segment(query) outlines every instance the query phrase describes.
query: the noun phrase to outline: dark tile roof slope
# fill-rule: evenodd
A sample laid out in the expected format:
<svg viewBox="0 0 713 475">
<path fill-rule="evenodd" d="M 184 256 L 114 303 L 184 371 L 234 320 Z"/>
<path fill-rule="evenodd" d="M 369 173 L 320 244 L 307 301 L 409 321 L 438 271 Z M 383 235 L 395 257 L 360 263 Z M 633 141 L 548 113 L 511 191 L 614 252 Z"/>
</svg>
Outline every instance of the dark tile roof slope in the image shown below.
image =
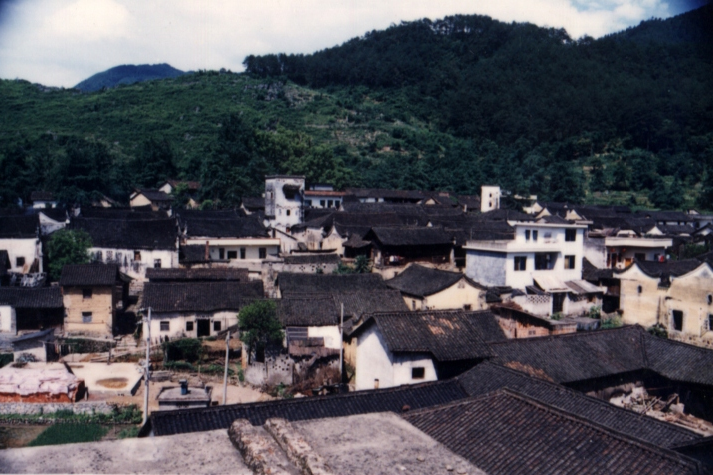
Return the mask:
<svg viewBox="0 0 713 475">
<path fill-rule="evenodd" d="M 368 213 L 358 212 L 348 212 L 335 213 L 331 218 L 336 226 L 352 226 L 373 227 L 377 226 L 386 227 L 394 227 L 408 224 L 409 220 L 400 216 L 396 213 L 392 212 L 381 211 Z M 417 217 L 410 221 L 412 225 L 420 224 Z"/>
<path fill-rule="evenodd" d="M 168 218 L 166 211 L 140 211 L 130 208 L 110 208 L 88 207 L 83 207 L 80 213 L 81 217 L 88 218 L 113 219 L 126 220 L 149 220 L 164 219 Z"/>
<path fill-rule="evenodd" d="M 506 366 L 523 371 L 559 383 L 568 383 L 645 369 L 646 365 L 644 347 L 642 337 L 645 332 L 641 327 L 631 326 L 617 329 L 524 339 L 516 339 L 490 345 L 496 356 L 494 361 Z"/>
<path fill-rule="evenodd" d="M 235 281 L 248 282 L 249 278 L 249 273 L 247 269 L 218 267 L 214 268 L 197 268 L 193 269 L 179 268 L 174 269 L 164 268 L 148 268 L 146 271 L 146 276 L 151 282 L 160 281 Z M 203 250 L 203 246 L 199 246 Z"/>
<path fill-rule="evenodd" d="M 0 276 L 2 276 L 6 275 L 8 270 L 11 268 L 9 256 L 8 252 L 5 250 L 0 250 Z"/>
<path fill-rule="evenodd" d="M 337 264 L 340 260 L 340 255 L 333 253 L 321 253 L 319 254 L 293 255 L 288 255 L 284 257 L 285 264 L 292 265 L 326 264 Z"/>
<path fill-rule="evenodd" d="M 609 279 L 613 278 L 614 273 L 613 269 L 599 268 L 595 267 L 586 257 L 583 260 L 582 275 L 582 279 L 590 281 L 598 281 L 602 279 Z"/>
<path fill-rule="evenodd" d="M 426 227 L 372 227 L 372 230 L 364 238 L 368 240 L 372 237 L 385 246 L 420 246 L 449 245 L 453 243 L 453 236 L 449 233 L 440 228 Z"/>
<path fill-rule="evenodd" d="M 588 396 L 558 384 L 548 382 L 490 362 L 484 362 L 457 377 L 461 385 L 470 396 L 480 396 L 500 389 L 507 388 L 523 394 L 562 410 L 569 412 L 627 435 L 663 447 L 671 447 L 702 438 L 699 434 L 681 427 L 649 417 L 643 417 L 639 414 L 613 405 L 603 400 Z"/>
<path fill-rule="evenodd" d="M 454 311 L 429 311 L 382 313 L 369 314 L 358 331 L 368 328 L 370 319 L 376 324 L 390 352 L 395 353 L 409 352 L 430 353 L 438 361 L 474 360 L 494 355 L 486 342 L 501 341 L 507 339 L 490 311 L 468 312 L 460 310 Z"/>
<path fill-rule="evenodd" d="M 502 221 L 483 221 L 479 222 L 471 222 L 457 227 L 461 235 L 456 240 L 465 242 L 472 240 L 513 240 L 515 236 L 515 229 L 506 222 Z"/>
<path fill-rule="evenodd" d="M 438 407 L 429 408 L 403 414 L 405 420 L 443 444 L 455 453 L 464 457 L 490 475 L 547 474 L 647 474 L 651 475 L 694 474 L 701 473 L 702 468 L 698 462 L 676 453 L 638 440 L 509 390 L 500 391 Z"/>
<path fill-rule="evenodd" d="M 73 229 L 82 229 L 90 235 L 93 247 L 116 249 L 155 249 L 172 250 L 176 249 L 177 235 L 176 221 L 172 219 L 148 220 L 123 220 L 87 218 L 75 218 L 69 226 Z"/>
<path fill-rule="evenodd" d="M 181 224 L 183 226 L 187 220 L 198 219 L 216 219 L 220 220 L 227 219 L 235 219 L 245 217 L 244 211 L 239 209 L 210 210 L 181 209 L 176 211 L 176 216 Z"/>
<path fill-rule="evenodd" d="M 61 277 L 59 282 L 61 286 L 111 286 L 116 283 L 118 276 L 118 266 L 110 264 L 91 263 L 93 264 L 66 265 L 63 267 Z"/>
<path fill-rule="evenodd" d="M 635 213 L 638 215 L 644 216 L 655 220 L 658 222 L 676 222 L 681 223 L 690 222 L 694 222 L 695 218 L 692 216 L 680 211 L 658 211 L 644 210 L 640 210 Z"/>
<path fill-rule="evenodd" d="M 368 313 L 381 312 L 393 312 L 408 311 L 408 308 L 400 292 L 390 289 L 384 290 L 366 290 L 347 292 L 332 292 L 332 298 L 339 309 L 342 303 L 344 304 L 345 318 L 347 316 L 360 317 Z"/>
<path fill-rule="evenodd" d="M 250 209 L 264 209 L 265 203 L 265 199 L 262 197 L 242 197 L 242 203 L 245 208 Z"/>
<path fill-rule="evenodd" d="M 702 348 L 668 339 L 659 338 L 646 333 L 643 337 L 649 368 L 659 374 L 672 380 L 713 386 L 713 350 Z"/>
<path fill-rule="evenodd" d="M 52 201 L 56 198 L 55 197 L 54 193 L 46 191 L 32 191 L 30 197 L 30 201 L 34 202 L 37 201 Z"/>
<path fill-rule="evenodd" d="M 9 304 L 16 308 L 33 309 L 59 309 L 64 307 L 61 287 L 26 288 L 18 287 L 0 287 L 0 302 L 4 302 Z"/>
<path fill-rule="evenodd" d="M 37 215 L 31 216 L 0 216 L 0 238 L 11 239 L 21 239 L 36 238 L 38 234 L 39 223 L 39 219 Z"/>
<path fill-rule="evenodd" d="M 207 312 L 223 310 L 237 310 L 257 299 L 264 299 L 264 291 L 262 281 L 256 281 L 248 283 L 236 282 L 200 282 L 178 283 L 148 283 L 144 284 L 143 307 L 151 307 L 154 312 Z"/>
<path fill-rule="evenodd" d="M 268 237 L 267 231 L 263 224 L 253 217 L 238 217 L 230 219 L 200 218 L 192 218 L 181 218 L 182 225 L 187 237 L 232 238 Z"/>
<path fill-rule="evenodd" d="M 284 326 L 315 326 L 338 325 L 340 316 L 340 310 L 330 295 L 326 294 L 319 294 L 306 297 L 283 298 L 276 301 L 277 305 L 277 313 L 281 321 Z"/>
<path fill-rule="evenodd" d="M 697 229 L 691 225 L 659 225 L 658 228 L 667 236 L 692 235 Z"/>
<path fill-rule="evenodd" d="M 206 259 L 205 252 L 205 245 L 181 245 L 179 251 L 179 261 L 183 264 L 201 263 L 210 262 L 210 255 Z"/>
<path fill-rule="evenodd" d="M 464 398 L 466 394 L 455 380 L 446 381 L 384 389 L 353 392 L 344 394 L 231 405 L 203 408 L 153 412 L 150 416 L 150 427 L 157 436 L 225 429 L 236 419 L 247 419 L 254 425 L 263 425 L 268 418 L 284 418 L 290 421 L 296 421 L 380 412 L 391 412 L 400 413 L 406 408 L 417 409 L 446 403 Z M 141 435 L 147 435 L 144 428 Z"/>
<path fill-rule="evenodd" d="M 293 293 L 352 292 L 363 290 L 390 290 L 380 275 L 375 273 L 338 275 L 336 274 L 313 274 L 291 273 L 280 273 L 277 278 L 277 282 L 281 292 Z"/>
<path fill-rule="evenodd" d="M 142 189 L 137 191 L 149 200 L 153 202 L 169 202 L 174 200 L 174 197 L 162 191 L 154 189 Z"/>
<path fill-rule="evenodd" d="M 395 277 L 385 282 L 388 286 L 405 293 L 416 296 L 425 297 L 434 294 L 454 285 L 462 279 L 467 279 L 465 274 L 440 270 L 421 266 L 422 265 L 413 264 Z M 479 286 L 478 284 L 472 283 L 474 285 Z"/>
<path fill-rule="evenodd" d="M 67 210 L 63 208 L 45 208 L 37 210 L 38 212 L 51 219 L 58 222 L 66 222 L 68 217 Z"/>
<path fill-rule="evenodd" d="M 644 261 L 636 260 L 635 262 L 644 273 L 652 277 L 671 276 L 679 276 L 688 273 L 702 265 L 701 261 L 697 259 L 684 259 L 686 260 L 674 261 L 672 260 L 664 262 L 648 261 Z M 626 270 L 616 271 L 616 273 L 620 273 Z"/>
<path fill-rule="evenodd" d="M 424 192 L 412 190 L 398 190 L 369 188 L 346 188 L 345 190 L 346 194 L 359 198 L 380 198 L 398 200 L 408 200 L 417 201 L 422 199 L 425 197 Z"/>
<path fill-rule="evenodd" d="M 514 210 L 506 209 L 497 209 L 476 215 L 472 218 L 482 221 L 535 221 L 535 217 L 531 215 Z"/>
</svg>

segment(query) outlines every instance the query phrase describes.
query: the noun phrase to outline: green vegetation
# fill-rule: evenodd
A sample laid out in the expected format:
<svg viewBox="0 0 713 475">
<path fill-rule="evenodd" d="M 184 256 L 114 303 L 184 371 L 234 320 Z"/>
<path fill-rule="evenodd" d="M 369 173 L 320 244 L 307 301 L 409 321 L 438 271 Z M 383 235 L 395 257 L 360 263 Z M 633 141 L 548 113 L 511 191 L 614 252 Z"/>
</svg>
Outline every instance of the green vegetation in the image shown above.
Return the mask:
<svg viewBox="0 0 713 475">
<path fill-rule="evenodd" d="M 203 349 L 201 341 L 199 339 L 187 338 L 180 339 L 162 343 L 162 346 L 165 353 L 165 358 L 167 362 L 173 362 L 186 361 L 190 363 L 198 361 L 203 356 Z"/>
<path fill-rule="evenodd" d="M 166 64 L 158 64 L 156 65 L 124 65 L 111 68 L 106 71 L 95 74 L 89 78 L 79 83 L 75 87 L 84 92 L 91 92 L 113 87 L 157 79 L 177 77 L 185 73 Z"/>
<path fill-rule="evenodd" d="M 124 429 L 123 429 L 117 433 L 117 438 L 120 439 L 130 438 L 134 438 L 138 436 L 140 430 L 140 426 L 131 426 L 131 427 Z"/>
<path fill-rule="evenodd" d="M 668 333 L 665 327 L 661 324 L 656 324 L 646 329 L 651 335 L 656 336 L 662 338 L 668 338 Z"/>
<path fill-rule="evenodd" d="M 0 414 L 0 422 L 4 422 L 23 421 L 29 423 L 37 422 L 44 423 L 51 421 L 59 423 L 74 424 L 98 424 L 102 425 L 121 424 L 139 424 L 142 420 L 142 412 L 134 405 L 128 405 L 120 408 L 116 411 L 110 414 L 76 414 L 69 410 L 61 410 L 53 413 L 45 414 Z"/>
<path fill-rule="evenodd" d="M 90 257 L 88 251 L 92 244 L 90 236 L 84 230 L 74 230 L 62 229 L 52 234 L 47 245 L 47 252 L 49 263 L 49 275 L 51 280 L 55 281 L 59 280 L 63 266 L 71 264 L 84 264 L 90 262 Z"/>
<path fill-rule="evenodd" d="M 109 429 L 98 424 L 89 424 L 63 423 L 49 426 L 46 430 L 41 433 L 38 437 L 28 444 L 29 447 L 48 445 L 53 445 L 84 442 L 94 442 L 102 439 Z"/>
<path fill-rule="evenodd" d="M 601 329 L 609 329 L 618 328 L 622 326 L 623 326 L 623 324 L 622 319 L 618 316 L 614 316 L 608 319 L 602 320 L 601 325 Z"/>
<path fill-rule="evenodd" d="M 557 321 L 562 320 L 563 316 L 564 315 L 560 312 L 555 312 L 557 313 L 552 314 L 550 318 Z"/>
<path fill-rule="evenodd" d="M 363 255 L 358 255 L 355 259 L 354 265 L 350 265 L 339 262 L 337 268 L 334 269 L 333 274 L 353 274 L 370 273 L 372 269 L 371 263 L 367 257 Z"/>
<path fill-rule="evenodd" d="M 274 301 L 266 300 L 260 300 L 252 303 L 241 310 L 239 316 L 240 339 L 246 345 L 249 356 L 253 350 L 258 351 L 264 350 L 268 345 L 282 345 L 284 334 L 282 326 L 276 313 L 276 305 Z"/>
<path fill-rule="evenodd" d="M 8 364 L 12 363 L 14 360 L 14 354 L 12 353 L 3 353 L 1 354 L 0 355 L 0 368 L 3 367 Z"/>
<path fill-rule="evenodd" d="M 125 203 L 132 185 L 155 186 L 168 176 L 201 181 L 204 208 L 235 206 L 243 195 L 259 195 L 265 173 L 303 173 L 310 183 L 326 181 L 336 185 L 449 191 L 462 194 L 478 194 L 481 184 L 497 184 L 519 195 L 534 194 L 547 199 L 669 208 L 695 206 L 710 210 L 713 206 L 713 41 L 709 25 L 713 23 L 713 5 L 671 19 L 647 21 L 623 32 L 598 39 L 571 39 L 564 30 L 541 28 L 528 24 L 502 23 L 483 16 L 467 15 L 403 23 L 310 55 L 272 55 L 246 58 L 247 75 L 208 70 L 81 95 L 75 90 L 55 90 L 21 81 L 0 81 L 0 207 L 9 206 L 36 190 L 55 191 L 64 203 L 86 203 L 103 194 Z"/>
<path fill-rule="evenodd" d="M 588 312 L 587 314 L 587 318 L 598 319 L 601 317 L 601 308 L 597 306 L 592 306 Z"/>
</svg>

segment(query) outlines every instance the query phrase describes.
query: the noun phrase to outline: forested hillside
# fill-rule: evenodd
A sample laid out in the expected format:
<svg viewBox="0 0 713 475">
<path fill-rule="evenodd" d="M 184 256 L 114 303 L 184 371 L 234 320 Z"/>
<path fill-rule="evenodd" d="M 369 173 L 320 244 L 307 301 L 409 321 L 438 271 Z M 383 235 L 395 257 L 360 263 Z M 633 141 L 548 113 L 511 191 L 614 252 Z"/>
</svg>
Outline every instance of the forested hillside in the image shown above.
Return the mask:
<svg viewBox="0 0 713 475">
<path fill-rule="evenodd" d="M 175 78 L 185 73 L 166 64 L 158 64 L 156 65 L 125 65 L 113 67 L 106 71 L 95 74 L 76 85 L 75 88 L 85 92 L 92 92 L 100 90 L 103 88 L 111 88 L 122 84 L 126 85 L 146 81 L 168 78 Z"/>
<path fill-rule="evenodd" d="M 206 71 L 85 94 L 72 90 L 53 90 L 21 81 L 0 81 L 0 206 L 5 206 L 39 188 L 59 192 L 66 202 L 86 201 L 99 192 L 124 201 L 132 185 L 153 186 L 168 176 L 202 180 L 204 197 L 221 206 L 235 206 L 242 195 L 259 193 L 265 173 L 305 173 L 310 181 L 330 181 L 339 187 L 350 186 L 439 189 L 476 194 L 482 183 L 496 183 L 517 194 L 533 193 L 548 199 L 595 202 L 621 202 L 640 206 L 713 208 L 713 71 L 712 6 L 667 20 L 651 20 L 629 30 L 597 40 L 570 38 L 565 31 L 541 28 L 527 24 L 506 24 L 481 16 L 460 16 L 401 24 L 311 55 L 247 57 L 245 74 Z"/>
</svg>

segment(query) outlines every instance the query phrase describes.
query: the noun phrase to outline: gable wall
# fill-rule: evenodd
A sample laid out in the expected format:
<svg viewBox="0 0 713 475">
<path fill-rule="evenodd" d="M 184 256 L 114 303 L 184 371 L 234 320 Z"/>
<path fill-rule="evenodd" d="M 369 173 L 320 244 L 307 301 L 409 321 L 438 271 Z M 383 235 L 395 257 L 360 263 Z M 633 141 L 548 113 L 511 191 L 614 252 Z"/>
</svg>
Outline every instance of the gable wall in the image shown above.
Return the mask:
<svg viewBox="0 0 713 475">
<path fill-rule="evenodd" d="M 115 301 L 112 287 L 92 287 L 92 298 L 84 299 L 82 287 L 63 287 L 63 298 L 65 310 L 64 329 L 66 333 L 84 333 L 96 335 L 112 335 L 113 321 L 115 314 L 114 307 Z M 82 312 L 92 312 L 92 323 L 83 323 Z"/>
<path fill-rule="evenodd" d="M 28 273 L 35 259 L 40 257 L 40 253 L 41 245 L 36 238 L 28 238 L 24 239 L 0 239 L 0 250 L 7 250 L 10 262 L 10 272 L 23 273 Z M 25 257 L 25 264 L 22 266 L 17 266 L 17 257 Z M 40 266 L 43 264 L 40 258 Z"/>
<path fill-rule="evenodd" d="M 437 310 L 446 309 L 463 309 L 465 305 L 470 305 L 472 310 L 479 310 L 488 308 L 485 302 L 485 291 L 478 289 L 462 278 L 459 282 L 435 294 L 429 296 L 424 299 L 423 304 L 427 309 L 433 309 Z M 407 300 L 407 305 L 411 306 Z"/>
</svg>

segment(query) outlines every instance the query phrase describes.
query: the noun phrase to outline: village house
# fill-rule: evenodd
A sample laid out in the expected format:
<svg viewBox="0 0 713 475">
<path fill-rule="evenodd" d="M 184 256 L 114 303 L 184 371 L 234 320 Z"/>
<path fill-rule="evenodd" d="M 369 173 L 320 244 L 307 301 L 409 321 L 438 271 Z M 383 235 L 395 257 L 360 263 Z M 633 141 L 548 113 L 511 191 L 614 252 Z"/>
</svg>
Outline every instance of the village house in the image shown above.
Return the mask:
<svg viewBox="0 0 713 475">
<path fill-rule="evenodd" d="M 693 259 L 678 261 L 661 262 L 636 261 L 624 270 L 615 273 L 620 281 L 620 305 L 625 323 L 638 324 L 647 327 L 657 325 L 666 329 L 670 338 L 713 349 L 713 269 L 709 263 Z"/>
<path fill-rule="evenodd" d="M 386 281 L 386 285 L 400 291 L 407 306 L 412 310 L 437 310 L 452 309 L 479 310 L 488 308 L 485 301 L 486 289 L 470 279 L 462 273 L 446 271 L 424 267 L 418 264 L 412 264 L 393 278 Z"/>
<path fill-rule="evenodd" d="M 454 266 L 454 236 L 440 228 L 432 227 L 374 227 L 364 236 L 363 240 L 372 242 L 371 256 L 375 270 L 383 273 L 384 277 L 390 277 L 402 269 L 407 264 L 415 262 L 450 267 Z"/>
<path fill-rule="evenodd" d="M 265 197 L 264 206 L 265 218 L 271 227 L 286 231 L 293 226 L 303 222 L 303 207 L 305 188 L 305 176 L 272 175 L 265 178 Z"/>
<path fill-rule="evenodd" d="M 43 208 L 37 213 L 40 225 L 40 231 L 42 236 L 47 236 L 58 230 L 65 228 L 69 222 L 67 210 L 63 208 Z"/>
<path fill-rule="evenodd" d="M 180 186 L 184 189 L 188 196 L 188 202 L 186 203 L 187 207 L 193 209 L 198 208 L 199 204 L 197 199 L 201 186 L 200 182 L 196 181 L 168 180 L 158 187 L 158 191 L 166 194 L 167 195 L 172 195 Z"/>
<path fill-rule="evenodd" d="M 131 208 L 147 208 L 152 210 L 152 211 L 165 210 L 169 209 L 173 203 L 174 197 L 162 191 L 151 189 L 136 189 L 130 196 L 130 204 Z"/>
<path fill-rule="evenodd" d="M 30 196 L 30 200 L 32 204 L 32 208 L 39 209 L 52 208 L 56 208 L 58 204 L 54 193 L 45 191 L 33 191 Z"/>
<path fill-rule="evenodd" d="M 469 312 L 459 311 L 437 311 L 374 313 L 364 317 L 364 322 L 347 336 L 346 345 L 353 348 L 345 353 L 346 362 L 355 368 L 355 390 L 383 388 L 449 378 L 469 369 L 482 360 L 493 356 L 487 343 L 507 339 L 490 311 Z"/>
<path fill-rule="evenodd" d="M 251 215 L 256 214 L 264 217 L 265 205 L 265 199 L 262 195 L 261 197 L 241 197 L 241 205 L 240 209 L 247 215 Z"/>
<path fill-rule="evenodd" d="M 19 287 L 0 287 L 0 338 L 6 337 L 5 339 L 11 338 L 19 333 L 26 333 L 49 328 L 62 329 L 64 313 L 63 299 L 60 287 L 37 287 L 33 288 Z"/>
<path fill-rule="evenodd" d="M 182 268 L 174 269 L 158 268 L 147 269 L 146 278 L 151 282 L 205 282 L 222 281 L 245 282 L 250 281 L 248 269 L 220 267 L 212 267 L 210 268 Z"/>
<path fill-rule="evenodd" d="M 55 335 L 55 328 L 49 328 L 41 331 L 23 335 L 12 340 L 12 349 L 14 357 L 14 361 L 20 361 L 29 357 L 31 361 L 42 362 L 55 361 L 59 355 L 56 350 Z"/>
<path fill-rule="evenodd" d="M 7 251 L 10 265 L 9 272 L 20 274 L 43 273 L 43 251 L 40 236 L 40 223 L 37 215 L 25 216 L 13 216 L 0 216 L 0 250 Z"/>
<path fill-rule="evenodd" d="M 527 338 L 574 333 L 577 331 L 577 323 L 570 320 L 554 320 L 533 314 L 522 310 L 520 305 L 515 306 L 505 303 L 492 305 L 491 309 L 496 316 L 499 324 L 506 336 L 511 339 L 520 338 Z"/>
<path fill-rule="evenodd" d="M 422 191 L 379 189 L 353 188 L 345 188 L 345 201 L 355 201 L 363 203 L 418 203 L 427 197 Z"/>
<path fill-rule="evenodd" d="M 206 282 L 200 282 L 146 283 L 139 305 L 146 310 L 151 309 L 151 339 L 156 342 L 184 337 L 193 338 L 213 336 L 238 323 L 238 313 L 243 307 L 258 299 L 264 299 L 264 289 L 261 281 L 244 282 L 228 281 Z M 142 332 L 144 336 L 148 334 L 147 324 L 144 320 Z"/>
<path fill-rule="evenodd" d="M 121 217 L 117 219 L 91 218 L 74 218 L 70 225 L 70 229 L 81 229 L 88 233 L 92 242 L 89 252 L 95 262 L 110 264 L 116 264 L 121 272 L 134 279 L 145 281 L 145 273 L 148 268 L 178 268 L 178 231 L 175 219 L 130 219 Z"/>
<path fill-rule="evenodd" d="M 119 312 L 124 310 L 128 294 L 128 284 L 130 279 L 120 274 L 118 265 L 112 264 L 105 264 L 95 263 L 64 266 L 60 280 L 65 310 L 64 327 L 64 333 L 71 335 L 86 335 L 98 337 L 111 337 L 115 334 L 119 322 L 117 317 Z"/>
<path fill-rule="evenodd" d="M 345 192 L 335 191 L 332 185 L 324 184 L 313 184 L 309 189 L 304 191 L 304 208 L 330 209 L 340 209 Z"/>
</svg>

